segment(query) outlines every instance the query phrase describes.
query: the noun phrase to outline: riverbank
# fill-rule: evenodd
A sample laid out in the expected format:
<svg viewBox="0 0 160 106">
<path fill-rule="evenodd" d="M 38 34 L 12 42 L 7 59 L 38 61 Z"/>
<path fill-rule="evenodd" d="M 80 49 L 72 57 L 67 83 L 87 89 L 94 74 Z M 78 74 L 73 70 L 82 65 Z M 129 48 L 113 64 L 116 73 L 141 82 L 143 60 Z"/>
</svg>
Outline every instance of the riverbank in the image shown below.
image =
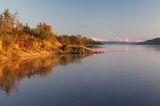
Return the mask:
<svg viewBox="0 0 160 106">
<path fill-rule="evenodd" d="M 71 45 L 73 46 L 68 46 L 61 50 L 56 49 L 58 50 L 10 50 L 6 51 L 4 50 L 0 50 L 0 61 L 12 60 L 21 59 L 19 58 L 23 59 L 33 57 L 42 57 L 55 55 L 68 54 L 74 55 L 75 54 L 89 55 L 96 54 L 100 54 L 105 52 L 101 51 L 98 51 L 94 49 L 88 48 L 84 46 L 79 46 Z"/>
<path fill-rule="evenodd" d="M 14 53 L 16 52 L 9 53 L 7 53 L 11 55 L 8 55 L 0 54 L 0 61 L 14 60 L 19 59 L 23 59 L 33 57 L 42 57 L 51 55 L 54 54 L 48 51 L 43 51 L 37 52 L 39 51 L 35 52 L 37 51 L 30 51 L 26 52 L 22 51 L 17 51 L 19 52 Z"/>
<path fill-rule="evenodd" d="M 1 25 L 0 26 L 0 61 L 10 59 L 24 58 L 28 57 L 39 56 L 43 56 L 59 54 L 96 54 L 103 53 L 103 52 L 90 49 L 90 47 L 94 46 L 99 44 L 100 43 L 90 38 L 85 37 L 81 35 L 60 35 L 56 34 L 51 25 L 50 25 L 46 23 L 41 23 L 41 22 L 35 27 L 31 27 L 27 24 L 24 24 L 17 18 L 16 13 L 12 13 L 7 9 L 5 9 L 0 16 L 1 16 L 0 21 Z"/>
</svg>

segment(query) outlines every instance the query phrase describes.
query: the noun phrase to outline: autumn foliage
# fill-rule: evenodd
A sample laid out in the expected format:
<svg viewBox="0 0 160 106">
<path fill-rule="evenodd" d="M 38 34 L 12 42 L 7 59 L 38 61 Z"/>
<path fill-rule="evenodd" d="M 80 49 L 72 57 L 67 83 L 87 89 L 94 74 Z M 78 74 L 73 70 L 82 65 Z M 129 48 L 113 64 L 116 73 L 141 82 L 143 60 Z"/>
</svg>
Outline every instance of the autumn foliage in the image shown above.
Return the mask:
<svg viewBox="0 0 160 106">
<path fill-rule="evenodd" d="M 67 46 L 67 47 L 71 45 L 89 46 L 95 44 L 96 42 L 92 40 L 85 37 L 83 37 L 80 35 L 75 36 L 71 35 L 72 36 L 64 35 L 57 35 L 54 31 L 51 25 L 50 25 L 46 23 L 40 23 L 34 28 L 31 27 L 27 24 L 23 24 L 22 21 L 21 23 L 17 17 L 17 12 L 13 13 L 13 14 L 7 9 L 6 8 L 2 14 L 0 14 L 0 54 L 4 54 L 4 52 L 19 51 L 25 51 L 29 50 L 40 51 L 45 50 L 57 52 L 62 52 L 65 50 L 62 48 Z"/>
</svg>

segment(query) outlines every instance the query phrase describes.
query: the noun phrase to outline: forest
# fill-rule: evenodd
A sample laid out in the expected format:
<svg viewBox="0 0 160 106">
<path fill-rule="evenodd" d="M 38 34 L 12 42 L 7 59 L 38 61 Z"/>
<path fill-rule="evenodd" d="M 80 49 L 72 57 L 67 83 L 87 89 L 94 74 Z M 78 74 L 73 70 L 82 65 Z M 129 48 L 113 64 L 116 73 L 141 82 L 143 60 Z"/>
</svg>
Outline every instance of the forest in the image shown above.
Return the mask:
<svg viewBox="0 0 160 106">
<path fill-rule="evenodd" d="M 89 38 L 85 37 L 84 37 L 81 35 L 60 35 L 56 34 L 54 30 L 51 25 L 47 24 L 48 23 L 41 22 L 33 28 L 34 27 L 30 27 L 26 22 L 25 24 L 21 22 L 20 21 L 17 17 L 18 13 L 17 12 L 13 13 L 10 12 L 9 9 L 5 9 L 3 13 L 0 14 L 0 57 L 14 57 L 23 56 L 22 54 L 28 53 L 26 54 L 40 53 L 45 51 L 46 52 L 58 54 L 62 53 L 71 53 L 69 54 L 76 53 L 78 54 L 83 53 L 81 54 L 88 53 L 93 53 L 93 51 L 88 48 L 100 42 L 97 42 Z"/>
</svg>

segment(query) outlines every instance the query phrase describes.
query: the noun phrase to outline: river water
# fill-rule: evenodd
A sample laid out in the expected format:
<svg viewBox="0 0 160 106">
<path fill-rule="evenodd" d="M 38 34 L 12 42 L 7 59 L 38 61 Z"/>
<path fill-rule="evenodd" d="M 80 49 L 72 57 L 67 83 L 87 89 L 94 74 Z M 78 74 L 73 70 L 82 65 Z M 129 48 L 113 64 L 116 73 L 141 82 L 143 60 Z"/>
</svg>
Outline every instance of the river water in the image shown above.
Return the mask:
<svg viewBox="0 0 160 106">
<path fill-rule="evenodd" d="M 34 58 L 22 60 L 14 60 L 5 62 L 0 64 L 0 106 L 156 106 L 160 105 L 160 46 L 149 46 L 115 45 L 107 45 L 99 49 L 102 50 L 106 53 L 102 54 L 92 55 L 88 56 L 84 55 L 66 55 L 41 58 Z"/>
</svg>

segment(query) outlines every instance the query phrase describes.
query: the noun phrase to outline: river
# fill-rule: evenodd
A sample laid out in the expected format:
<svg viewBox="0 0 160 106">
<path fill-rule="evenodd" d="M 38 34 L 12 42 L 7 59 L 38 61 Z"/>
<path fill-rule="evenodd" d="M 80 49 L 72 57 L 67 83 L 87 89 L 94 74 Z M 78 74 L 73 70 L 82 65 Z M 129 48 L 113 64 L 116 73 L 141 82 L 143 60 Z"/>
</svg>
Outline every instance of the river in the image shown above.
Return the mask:
<svg viewBox="0 0 160 106">
<path fill-rule="evenodd" d="M 22 60 L 14 60 L 0 63 L 0 106 L 156 106 L 160 105 L 160 46 L 145 46 L 123 45 L 107 45 L 102 48 L 98 48 L 104 51 L 104 54 L 87 55 L 66 55 L 49 57 L 41 58 L 34 58 Z"/>
</svg>

